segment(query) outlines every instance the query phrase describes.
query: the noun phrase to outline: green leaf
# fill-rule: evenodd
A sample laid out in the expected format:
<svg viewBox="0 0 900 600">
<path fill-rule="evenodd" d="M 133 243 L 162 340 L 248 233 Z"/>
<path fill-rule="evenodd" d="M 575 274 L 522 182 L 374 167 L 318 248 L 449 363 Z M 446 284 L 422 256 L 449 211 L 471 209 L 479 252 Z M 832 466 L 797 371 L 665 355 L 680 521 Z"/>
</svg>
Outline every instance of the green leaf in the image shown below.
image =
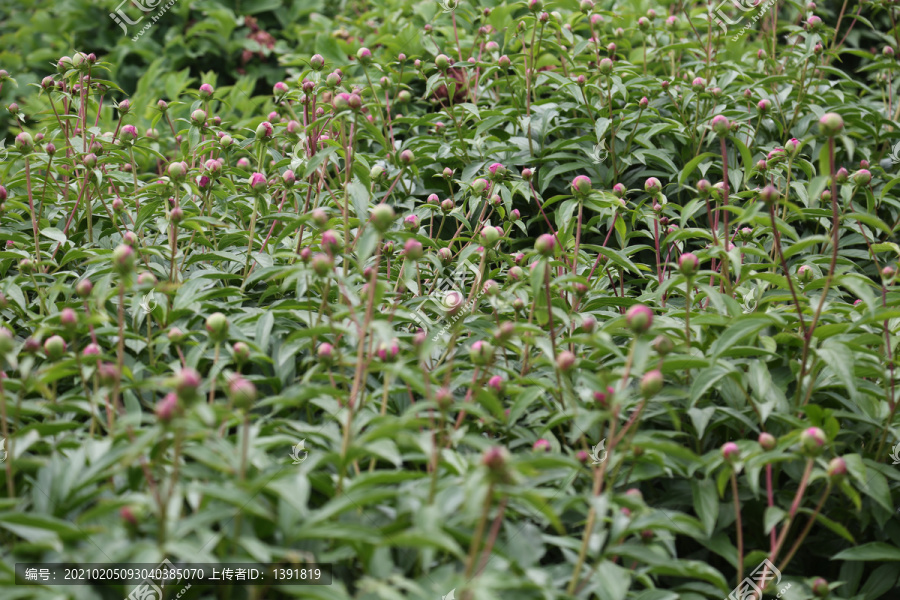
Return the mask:
<svg viewBox="0 0 900 600">
<path fill-rule="evenodd" d="M 857 394 L 856 381 L 854 374 L 854 355 L 846 345 L 828 338 L 822 346 L 815 351 L 817 355 L 828 367 L 846 388 L 849 393 L 851 398 L 855 398 Z"/>
<path fill-rule="evenodd" d="M 703 525 L 707 536 L 711 536 L 715 528 L 715 524 L 718 518 L 719 506 L 715 483 L 709 479 L 699 480 L 691 479 L 691 485 L 693 496 L 693 504 L 699 518 Z"/>
<path fill-rule="evenodd" d="M 61 243 L 65 242 L 67 238 L 65 234 L 60 230 L 54 227 L 44 227 L 39 230 L 41 235 L 50 239 Z"/>
<path fill-rule="evenodd" d="M 739 341 L 751 335 L 755 334 L 765 327 L 771 325 L 773 321 L 770 317 L 752 315 L 737 319 L 729 325 L 712 345 L 709 353 L 712 357 L 717 358 Z"/>
<path fill-rule="evenodd" d="M 832 557 L 831 560 L 870 561 L 900 561 L 900 548 L 883 542 L 872 542 L 844 550 Z"/>
</svg>

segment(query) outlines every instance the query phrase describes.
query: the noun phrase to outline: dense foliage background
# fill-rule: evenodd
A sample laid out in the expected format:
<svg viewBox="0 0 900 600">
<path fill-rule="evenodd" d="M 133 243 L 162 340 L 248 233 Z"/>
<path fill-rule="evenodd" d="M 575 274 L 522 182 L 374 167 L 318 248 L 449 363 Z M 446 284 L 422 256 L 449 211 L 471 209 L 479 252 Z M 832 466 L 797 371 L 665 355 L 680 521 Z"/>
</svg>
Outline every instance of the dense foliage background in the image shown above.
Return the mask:
<svg viewBox="0 0 900 600">
<path fill-rule="evenodd" d="M 133 4 L 26 0 L 0 14 L 0 137 L 0 439 L 0 597 L 26 599 L 124 597 L 129 589 L 13 586 L 15 562 L 245 561 L 334 564 L 333 586 L 189 590 L 183 598 L 597 598 L 601 600 L 688 600 L 757 597 L 733 590 L 766 559 L 779 570 L 765 595 L 793 600 L 897 598 L 900 585 L 900 435 L 896 384 L 900 129 L 897 8 L 890 1 L 741 6 L 637 2 L 377 1 L 179 0 L 135 40 L 150 17 Z M 139 23 L 122 29 L 109 15 L 120 8 Z"/>
</svg>

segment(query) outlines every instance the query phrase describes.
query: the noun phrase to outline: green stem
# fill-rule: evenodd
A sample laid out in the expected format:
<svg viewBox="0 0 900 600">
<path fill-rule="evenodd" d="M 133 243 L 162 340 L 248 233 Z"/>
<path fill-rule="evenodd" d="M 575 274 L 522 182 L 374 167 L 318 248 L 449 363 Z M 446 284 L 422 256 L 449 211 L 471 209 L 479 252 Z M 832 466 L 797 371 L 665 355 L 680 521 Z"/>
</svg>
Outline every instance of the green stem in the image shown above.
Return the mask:
<svg viewBox="0 0 900 600">
<path fill-rule="evenodd" d="M 471 579 L 474 570 L 477 552 L 482 540 L 488 517 L 493 497 L 494 487 L 494 481 L 489 483 L 483 506 L 481 515 L 474 534 L 472 538 L 467 559 L 465 575 L 466 579 Z"/>
</svg>

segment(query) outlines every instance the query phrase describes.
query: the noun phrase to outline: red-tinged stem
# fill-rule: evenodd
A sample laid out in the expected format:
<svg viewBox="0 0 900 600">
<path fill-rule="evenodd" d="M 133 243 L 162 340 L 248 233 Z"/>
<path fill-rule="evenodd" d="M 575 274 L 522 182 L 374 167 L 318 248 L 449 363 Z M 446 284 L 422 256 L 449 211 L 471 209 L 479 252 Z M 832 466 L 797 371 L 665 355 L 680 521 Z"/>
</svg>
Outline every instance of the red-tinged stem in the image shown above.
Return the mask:
<svg viewBox="0 0 900 600">
<path fill-rule="evenodd" d="M 40 245 L 39 241 L 38 222 L 38 216 L 35 210 L 32 191 L 30 165 L 30 161 L 27 156 L 25 159 L 26 183 L 29 206 L 32 216 L 32 221 L 35 250 L 35 260 L 39 263 L 41 262 Z"/>
<path fill-rule="evenodd" d="M 468 403 L 470 401 L 478 382 L 480 373 L 480 368 L 476 366 L 473 373 L 471 384 L 464 399 L 464 403 Z M 464 409 L 460 411 L 453 430 L 458 430 L 467 414 L 466 410 Z"/>
<path fill-rule="evenodd" d="M 588 544 L 596 518 L 596 514 L 595 503 L 591 503 L 591 507 L 589 511 L 581 546 L 578 558 L 574 567 L 572 575 L 567 588 L 567 593 L 572 595 L 577 586 L 588 548 Z M 602 461 L 599 467 L 595 469 L 592 492 L 592 497 L 598 497 L 602 492 L 606 469 L 609 462 L 608 458 L 612 453 L 615 447 L 616 435 L 616 429 L 618 418 L 618 409 L 614 408 L 612 418 L 611 416 L 610 435 L 611 441 L 607 456 L 607 460 Z"/>
<path fill-rule="evenodd" d="M 608 242 L 615 227 L 616 222 L 618 218 L 618 214 L 617 210 L 614 214 L 614 218 L 611 226 L 607 234 L 601 247 L 605 247 Z M 588 284 L 595 270 L 599 264 L 601 259 L 604 255 L 598 252 L 598 256 L 587 278 Z"/>
<path fill-rule="evenodd" d="M 504 497 L 501 501 L 498 509 L 498 513 L 493 522 L 489 533 L 487 542 L 484 549 L 476 572 L 476 576 L 480 574 L 486 566 L 500 530 L 508 501 L 508 498 Z"/>
<path fill-rule="evenodd" d="M 774 507 L 773 476 L 773 471 L 771 463 L 766 465 L 766 476 L 767 504 L 769 508 Z M 770 552 L 774 551 L 776 544 L 776 533 L 774 525 L 770 532 Z"/>
<path fill-rule="evenodd" d="M 401 177 L 403 173 L 402 167 L 401 170 L 396 177 L 388 189 L 381 201 L 382 204 L 386 202 L 395 186 Z"/>
<path fill-rule="evenodd" d="M 798 510 L 802 499 L 805 493 L 813 467 L 815 462 L 813 458 L 809 458 L 788 515 L 780 533 L 774 549 L 770 552 L 769 561 L 774 563 L 777 556 L 786 539 L 787 534 L 794 518 Z M 760 580 L 765 581 L 765 576 Z"/>
<path fill-rule="evenodd" d="M 785 569 L 807 536 L 818 516 L 831 490 L 831 482 L 829 481 L 813 513 L 810 517 L 806 525 L 792 546 L 787 555 L 778 568 L 780 572 Z"/>
<path fill-rule="evenodd" d="M 109 415 L 109 422 L 110 434 L 112 436 L 115 414 L 118 410 L 118 402 L 124 365 L 124 314 L 125 292 L 125 286 L 124 275 L 119 283 L 118 296 L 117 318 L 118 322 L 117 359 L 117 374 L 114 389 L 112 406 L 113 408 Z"/>
<path fill-rule="evenodd" d="M 734 505 L 737 533 L 737 565 L 738 574 L 737 581 L 743 580 L 744 564 L 743 535 L 738 485 L 735 471 L 732 468 L 731 477 L 731 483 Z"/>
<path fill-rule="evenodd" d="M 215 369 L 217 365 L 219 359 L 220 351 L 220 342 L 217 341 L 215 344 L 214 353 L 214 358 L 212 366 L 210 370 L 212 375 L 213 375 L 210 379 L 210 387 L 208 399 L 208 403 L 212 404 L 215 396 L 216 380 L 215 374 Z"/>
<path fill-rule="evenodd" d="M 725 244 L 722 262 L 722 272 L 727 293 L 731 296 L 730 272 L 728 256 L 729 245 L 729 213 L 728 209 L 729 189 L 730 188 L 729 179 L 727 153 L 726 142 L 724 136 L 720 140 L 720 146 L 723 162 L 723 219 Z"/>
<path fill-rule="evenodd" d="M 562 250 L 562 246 L 559 239 L 555 229 L 550 222 L 543 209 L 535 189 L 534 188 L 533 182 L 529 182 L 530 187 L 536 204 L 539 210 L 551 232 L 556 240 L 557 246 Z"/>
<path fill-rule="evenodd" d="M 654 239 L 658 282 L 661 286 L 663 280 L 661 266 L 661 262 L 659 238 L 659 218 L 657 214 L 654 218 Z"/>
<path fill-rule="evenodd" d="M 480 518 L 473 536 L 471 542 L 466 564 L 465 576 L 467 580 L 473 577 L 478 547 L 480 546 L 486 525 L 493 497 L 494 489 L 493 481 L 489 483 Z"/>
<path fill-rule="evenodd" d="M 578 260 L 579 254 L 583 216 L 583 202 L 579 201 L 575 244 L 575 248 L 572 266 L 572 274 L 577 275 Z"/>
</svg>

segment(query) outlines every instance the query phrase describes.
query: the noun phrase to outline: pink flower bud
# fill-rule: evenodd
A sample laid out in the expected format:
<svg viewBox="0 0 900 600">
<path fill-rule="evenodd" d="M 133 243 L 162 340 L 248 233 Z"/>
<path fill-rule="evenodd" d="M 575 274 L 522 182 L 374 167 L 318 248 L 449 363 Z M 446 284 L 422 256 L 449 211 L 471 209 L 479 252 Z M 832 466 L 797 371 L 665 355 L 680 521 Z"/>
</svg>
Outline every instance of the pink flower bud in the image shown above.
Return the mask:
<svg viewBox="0 0 900 600">
<path fill-rule="evenodd" d="M 766 432 L 761 432 L 758 438 L 758 442 L 760 446 L 763 450 L 770 451 L 776 446 L 776 440 L 774 436 Z"/>
<path fill-rule="evenodd" d="M 540 452 L 550 452 L 551 448 L 551 443 L 547 440 L 542 438 L 533 443 L 533 451 Z"/>
<path fill-rule="evenodd" d="M 583 196 L 589 194 L 592 188 L 592 182 L 587 176 L 579 175 L 574 178 L 571 185 L 574 194 Z"/>
<path fill-rule="evenodd" d="M 738 458 L 740 454 L 740 450 L 736 443 L 732 442 L 727 442 L 722 446 L 721 451 L 723 458 L 728 462 L 734 462 Z"/>
<path fill-rule="evenodd" d="M 651 309 L 645 305 L 641 304 L 636 304 L 629 309 L 626 314 L 626 322 L 628 327 L 636 334 L 641 334 L 647 332 L 653 324 L 653 313 Z"/>
</svg>

